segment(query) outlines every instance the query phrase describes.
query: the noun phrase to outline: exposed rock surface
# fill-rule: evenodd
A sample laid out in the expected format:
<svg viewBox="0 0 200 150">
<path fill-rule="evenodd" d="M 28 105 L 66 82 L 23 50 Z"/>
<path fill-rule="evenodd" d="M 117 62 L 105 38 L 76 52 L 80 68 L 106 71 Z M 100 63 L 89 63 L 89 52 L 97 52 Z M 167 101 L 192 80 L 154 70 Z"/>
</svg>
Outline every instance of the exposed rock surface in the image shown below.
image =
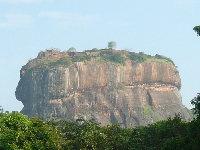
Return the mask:
<svg viewBox="0 0 200 150">
<path fill-rule="evenodd" d="M 168 118 L 169 116 L 173 117 L 175 114 L 180 112 L 184 119 L 189 120 L 189 115 L 182 104 L 181 96 L 179 91 L 181 87 L 181 81 L 176 68 L 174 65 L 157 62 L 149 62 L 137 63 L 130 60 L 126 60 L 125 65 L 118 65 L 102 62 L 96 62 L 92 60 L 88 62 L 75 62 L 69 66 L 60 66 L 37 70 L 32 69 L 40 62 L 43 57 L 47 58 L 54 57 L 54 59 L 58 59 L 62 57 L 72 57 L 68 55 L 70 54 L 58 53 L 50 55 L 49 53 L 41 52 L 37 58 L 23 66 L 21 70 L 21 77 L 16 90 L 16 97 L 23 103 L 24 107 L 21 112 L 31 117 L 41 117 L 45 119 L 54 118 L 68 120 L 74 120 L 78 118 L 90 119 L 94 119 L 103 125 L 115 123 L 119 123 L 126 127 L 131 127 L 140 125 L 144 125 Z"/>
</svg>

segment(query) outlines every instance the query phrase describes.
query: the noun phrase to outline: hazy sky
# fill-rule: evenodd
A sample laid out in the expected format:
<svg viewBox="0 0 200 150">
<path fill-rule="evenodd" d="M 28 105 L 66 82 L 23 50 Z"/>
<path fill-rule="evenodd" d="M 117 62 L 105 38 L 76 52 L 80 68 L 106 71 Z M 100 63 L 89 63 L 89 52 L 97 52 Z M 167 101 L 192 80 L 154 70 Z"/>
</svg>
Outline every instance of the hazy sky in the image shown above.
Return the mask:
<svg viewBox="0 0 200 150">
<path fill-rule="evenodd" d="M 175 63 L 178 68 L 182 81 L 182 86 L 181 91 L 183 104 L 191 109 L 190 100 L 196 96 L 196 93 L 200 92 L 200 70 L 199 66 L 200 50 L 200 39 L 192 29 L 196 25 L 200 24 L 200 1 L 198 0 L 107 0 L 18 0 L 0 0 L 0 91 L 0 104 L 4 109 L 9 111 L 16 110 L 20 111 L 23 106 L 15 97 L 15 91 L 20 77 L 19 75 L 21 67 L 26 64 L 30 58 L 35 58 L 40 51 L 53 47 L 62 50 L 66 50 L 71 47 L 75 47 L 77 51 L 81 51 L 94 48 L 106 48 L 109 41 L 115 41 L 117 44 L 117 49 L 130 49 L 135 52 L 143 52 L 152 55 L 159 54 L 171 58 Z"/>
</svg>

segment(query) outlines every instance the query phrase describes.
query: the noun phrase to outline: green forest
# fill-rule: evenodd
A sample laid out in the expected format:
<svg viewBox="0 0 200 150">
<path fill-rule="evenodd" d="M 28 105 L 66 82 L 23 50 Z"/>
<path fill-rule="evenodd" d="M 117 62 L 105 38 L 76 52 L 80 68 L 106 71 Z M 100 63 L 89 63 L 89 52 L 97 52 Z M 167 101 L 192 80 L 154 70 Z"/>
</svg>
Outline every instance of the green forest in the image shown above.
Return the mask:
<svg viewBox="0 0 200 150">
<path fill-rule="evenodd" d="M 200 95 L 198 95 L 190 102 L 193 106 L 194 117 L 192 121 L 186 122 L 181 119 L 181 114 L 177 114 L 174 118 L 169 118 L 165 120 L 154 123 L 147 126 L 142 126 L 131 128 L 124 128 L 117 124 L 102 126 L 93 120 L 85 121 L 87 120 L 78 119 L 74 122 L 59 120 L 44 121 L 43 119 L 37 118 L 30 118 L 18 112 L 9 113 L 5 113 L 1 107 L 0 120 L 0 150 L 173 150 L 198 150 L 200 146 L 200 141 L 199 143 L 200 135 Z"/>
</svg>

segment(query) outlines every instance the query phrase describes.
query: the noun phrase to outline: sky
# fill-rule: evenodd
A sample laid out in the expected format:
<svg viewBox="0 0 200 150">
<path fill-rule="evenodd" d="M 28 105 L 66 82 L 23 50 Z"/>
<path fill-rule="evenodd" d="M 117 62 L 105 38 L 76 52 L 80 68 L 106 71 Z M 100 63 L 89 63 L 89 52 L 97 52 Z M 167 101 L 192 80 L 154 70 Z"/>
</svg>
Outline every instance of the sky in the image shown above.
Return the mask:
<svg viewBox="0 0 200 150">
<path fill-rule="evenodd" d="M 192 109 L 190 102 L 200 90 L 200 77 L 199 79 L 200 69 L 198 66 L 200 53 L 200 37 L 193 31 L 193 27 L 200 24 L 200 1 L 198 0 L 122 0 L 33 0 L 0 0 L 0 91 L 0 105 L 4 110 L 11 111 L 20 111 L 23 107 L 22 103 L 15 98 L 15 90 L 20 79 L 20 68 L 27 63 L 29 59 L 37 57 L 38 52 L 51 48 L 58 48 L 63 51 L 75 46 L 77 51 L 82 51 L 94 48 L 106 48 L 109 41 L 115 41 L 117 45 L 116 49 L 128 49 L 134 52 L 143 52 L 150 55 L 160 54 L 172 59 L 178 68 L 182 83 L 181 93 L 183 105 Z"/>
</svg>

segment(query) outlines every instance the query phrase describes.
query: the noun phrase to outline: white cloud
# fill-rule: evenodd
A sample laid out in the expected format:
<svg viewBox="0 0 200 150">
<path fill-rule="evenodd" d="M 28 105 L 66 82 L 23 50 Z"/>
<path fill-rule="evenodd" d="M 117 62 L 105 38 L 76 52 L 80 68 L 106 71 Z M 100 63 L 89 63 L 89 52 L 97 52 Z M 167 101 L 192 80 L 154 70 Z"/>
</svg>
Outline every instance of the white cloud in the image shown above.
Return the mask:
<svg viewBox="0 0 200 150">
<path fill-rule="evenodd" d="M 44 1 L 49 1 L 50 2 L 54 0 L 0 0 L 0 4 L 1 2 L 4 3 L 9 3 L 13 4 L 24 3 L 38 3 Z"/>
<path fill-rule="evenodd" d="M 97 17 L 93 15 L 87 15 L 71 13 L 59 12 L 43 12 L 38 16 L 43 17 L 51 18 L 49 19 L 55 23 L 57 27 L 62 28 L 62 29 L 68 27 L 68 26 L 81 25 L 81 26 L 90 24 L 91 23 L 96 20 L 97 20 Z"/>
<path fill-rule="evenodd" d="M 175 0 L 177 3 L 182 4 L 192 4 L 196 2 L 198 2 L 198 0 Z"/>
<path fill-rule="evenodd" d="M 23 14 L 5 14 L 4 16 L 5 20 L 0 22 L 0 28 L 17 28 L 26 27 L 30 27 L 31 22 L 32 24 L 32 19 L 29 15 Z"/>
<path fill-rule="evenodd" d="M 0 0 L 0 2 L 9 3 L 27 3 L 40 2 L 42 0 Z"/>
</svg>

